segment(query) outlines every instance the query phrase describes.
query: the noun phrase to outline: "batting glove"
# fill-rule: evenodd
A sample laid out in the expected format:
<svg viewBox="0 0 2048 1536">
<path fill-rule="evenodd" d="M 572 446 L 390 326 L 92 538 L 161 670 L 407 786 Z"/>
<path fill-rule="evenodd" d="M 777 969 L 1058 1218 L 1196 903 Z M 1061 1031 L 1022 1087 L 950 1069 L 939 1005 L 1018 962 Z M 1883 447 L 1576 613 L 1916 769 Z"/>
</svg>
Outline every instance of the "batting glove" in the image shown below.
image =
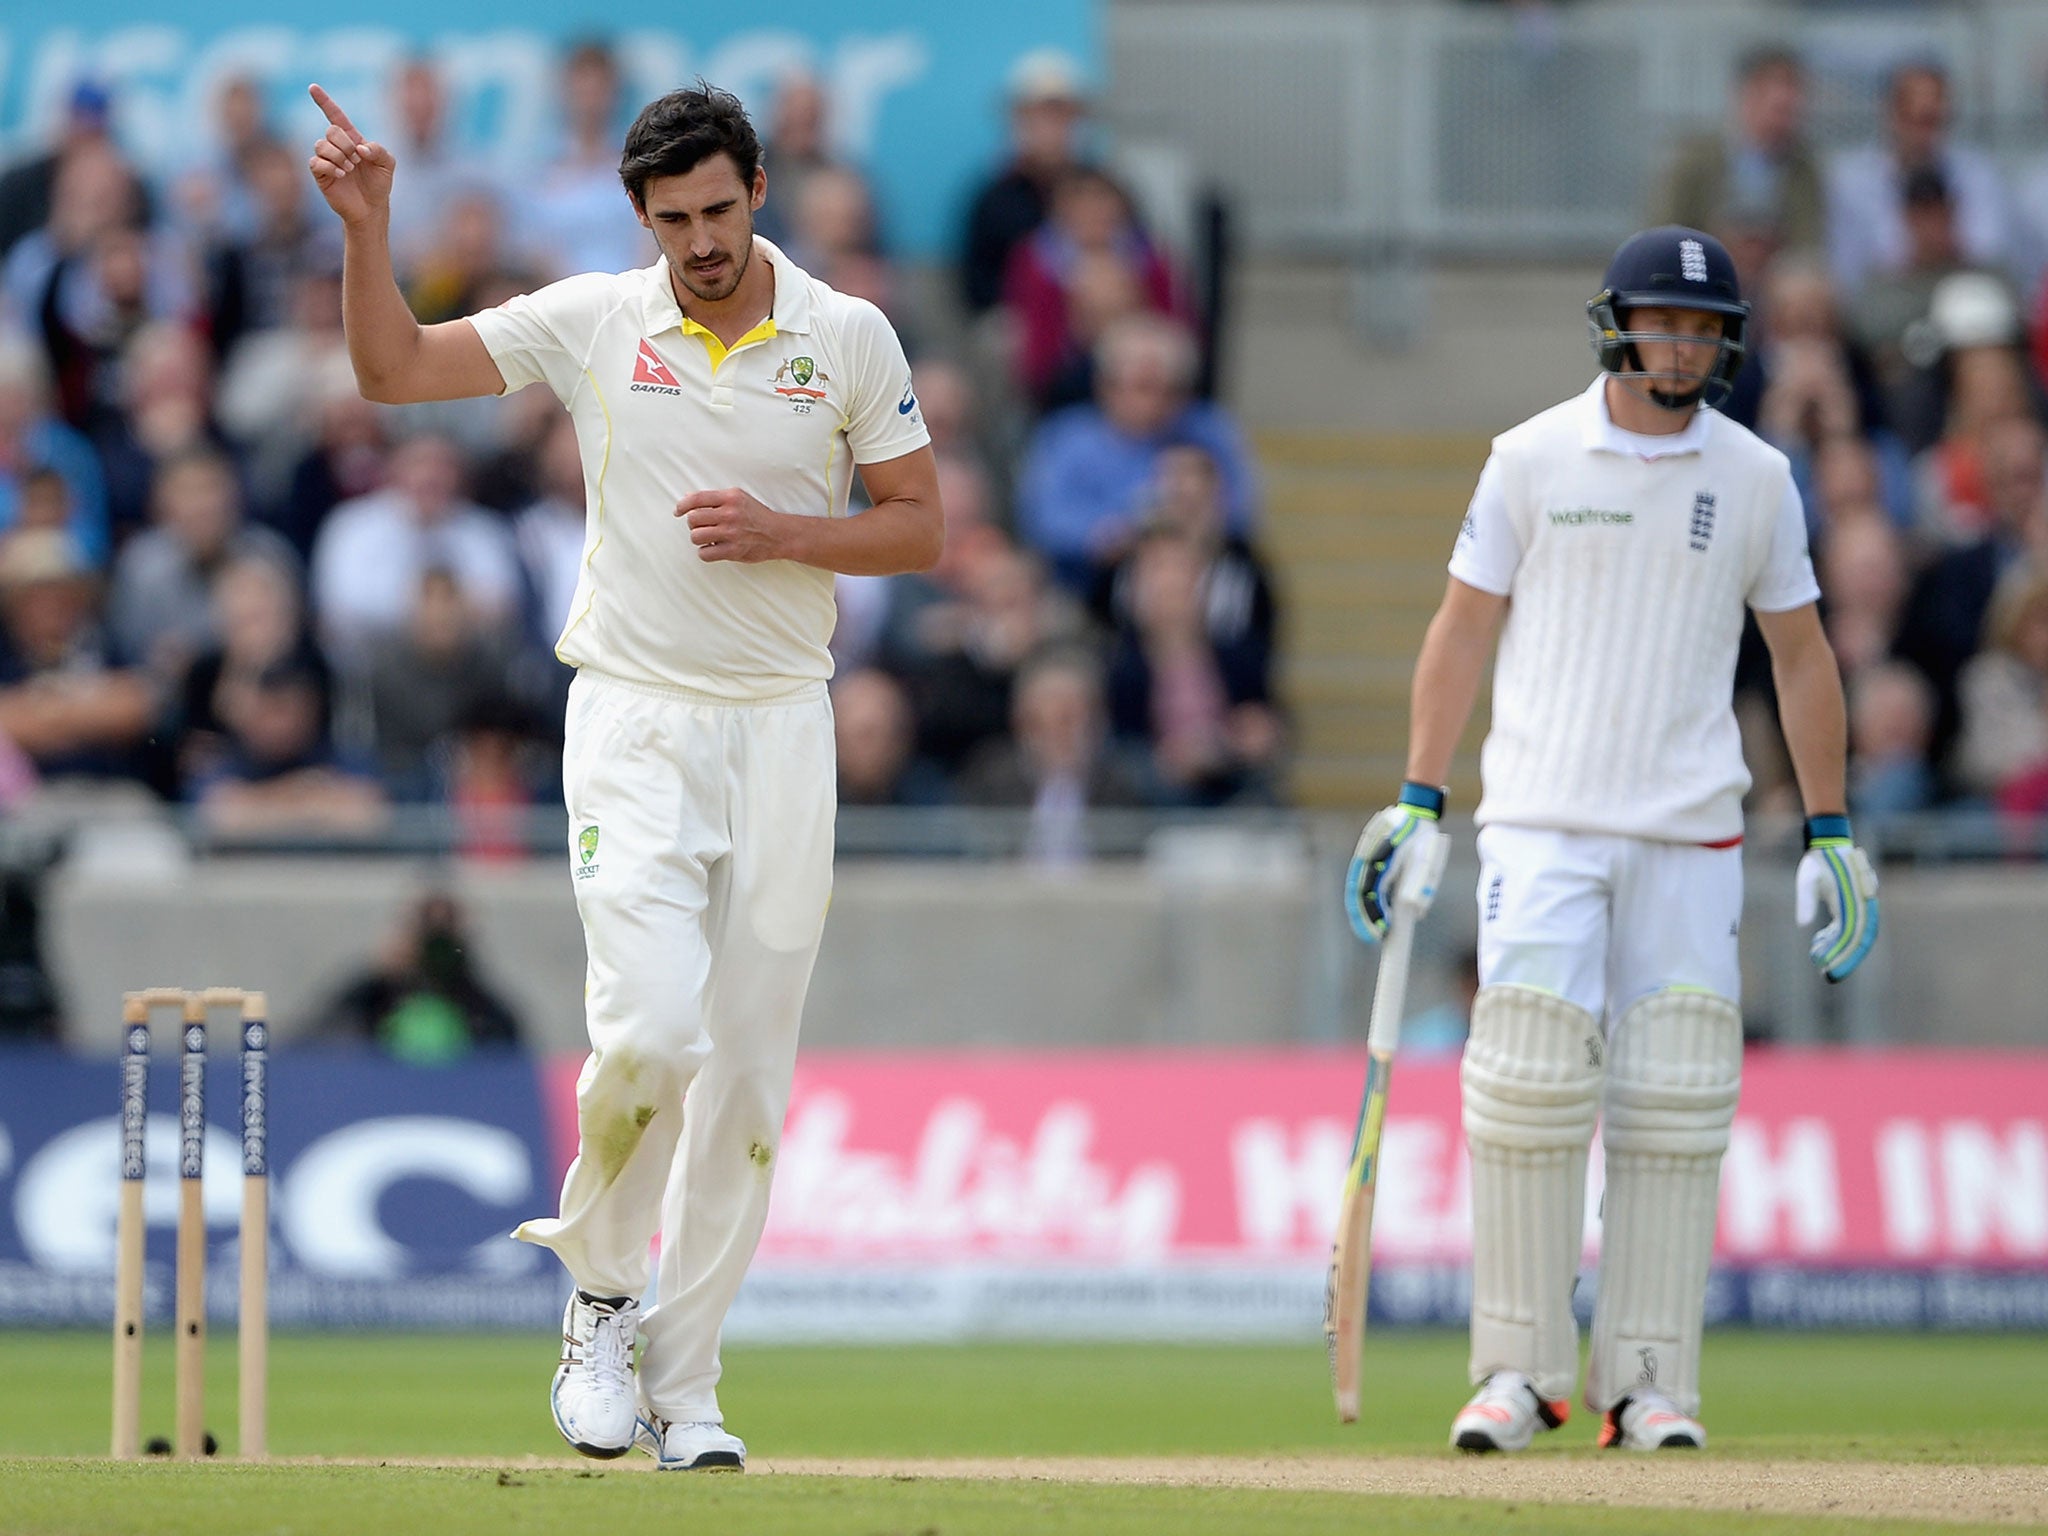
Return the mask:
<svg viewBox="0 0 2048 1536">
<path fill-rule="evenodd" d="M 1855 970 L 1878 938 L 1880 918 L 1877 875 L 1866 855 L 1854 843 L 1847 816 L 1822 814 L 1806 820 L 1806 850 L 1796 872 L 1796 920 L 1803 928 L 1811 923 L 1824 905 L 1829 921 L 1814 935 L 1809 951 L 1812 961 L 1830 983 L 1840 982 Z"/>
<path fill-rule="evenodd" d="M 1354 933 L 1364 942 L 1376 943 L 1386 935 L 1397 895 L 1420 918 L 1430 907 L 1448 852 L 1448 840 L 1438 825 L 1445 802 L 1443 791 L 1409 781 L 1403 784 L 1397 803 L 1377 813 L 1365 826 L 1348 867 L 1345 889 L 1346 910 Z"/>
</svg>

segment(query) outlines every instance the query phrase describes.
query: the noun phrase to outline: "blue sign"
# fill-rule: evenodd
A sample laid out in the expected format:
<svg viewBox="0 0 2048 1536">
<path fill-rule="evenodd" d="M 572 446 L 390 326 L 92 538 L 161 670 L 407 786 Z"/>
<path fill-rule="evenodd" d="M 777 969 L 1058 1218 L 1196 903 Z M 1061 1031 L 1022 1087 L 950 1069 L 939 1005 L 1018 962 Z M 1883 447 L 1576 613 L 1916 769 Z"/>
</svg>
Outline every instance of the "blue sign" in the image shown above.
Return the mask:
<svg viewBox="0 0 2048 1536">
<path fill-rule="evenodd" d="M 864 170 L 876 187 L 884 229 L 901 254 L 932 259 L 951 251 L 968 190 L 1002 153 L 1004 82 L 1016 60 L 1034 49 L 1058 47 L 1098 74 L 1094 0 L 1038 0 L 1030 6 L 970 7 L 947 0 L 878 0 L 862 5 L 792 6 L 769 12 L 735 6 L 668 25 L 621 22 L 615 7 L 502 0 L 480 27 L 477 12 L 454 6 L 366 0 L 331 21 L 285 16 L 275 5 L 233 0 L 166 8 L 147 0 L 95 0 L 91 30 L 64 24 L 61 8 L 0 22 L 0 144 L 20 153 L 58 122 L 75 83 L 90 78 L 110 88 L 119 138 L 146 170 L 161 177 L 213 148 L 213 101 L 223 80 L 243 74 L 263 83 L 278 132 L 309 147 L 326 125 L 305 94 L 313 80 L 327 86 L 369 138 L 387 137 L 395 117 L 386 97 L 397 65 L 419 55 L 436 61 L 449 85 L 459 146 L 485 170 L 513 185 L 530 180 L 555 145 L 562 45 L 589 36 L 608 41 L 623 70 L 628 110 L 699 76 L 741 96 L 764 131 L 777 83 L 793 69 L 816 75 L 829 103 L 833 152 Z"/>
<path fill-rule="evenodd" d="M 518 1055 L 478 1056 L 446 1069 L 411 1068 L 364 1054 L 302 1050 L 273 1058 L 267 1099 L 272 1186 L 271 1315 L 279 1325 L 468 1328 L 547 1327 L 558 1317 L 568 1281 L 553 1254 L 509 1237 L 518 1221 L 554 1212 L 556 1201 L 534 1064 Z M 122 1141 L 115 1063 L 33 1052 L 0 1055 L 0 1324 L 106 1324 L 113 1316 L 113 1259 Z M 224 1321 L 235 1312 L 243 1165 L 238 1074 L 232 1050 L 219 1049 L 208 1074 L 202 1188 L 209 1235 L 209 1310 Z M 169 1319 L 173 1289 L 180 1146 L 176 1054 L 159 1048 L 151 1075 L 146 1154 L 146 1313 L 153 1325 Z"/>
</svg>

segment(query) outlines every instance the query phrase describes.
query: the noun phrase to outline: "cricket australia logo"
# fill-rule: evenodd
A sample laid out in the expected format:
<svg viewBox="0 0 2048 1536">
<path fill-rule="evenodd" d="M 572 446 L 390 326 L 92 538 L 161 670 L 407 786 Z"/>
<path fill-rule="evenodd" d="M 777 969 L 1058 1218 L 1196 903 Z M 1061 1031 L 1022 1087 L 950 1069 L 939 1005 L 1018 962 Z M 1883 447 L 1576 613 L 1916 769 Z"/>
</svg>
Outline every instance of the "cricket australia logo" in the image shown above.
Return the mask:
<svg viewBox="0 0 2048 1536">
<path fill-rule="evenodd" d="M 599 845 L 599 829 L 595 824 L 583 828 L 578 837 L 577 845 L 580 862 L 575 871 L 576 878 L 581 879 L 593 878 L 599 873 L 599 867 L 594 861 Z"/>
<path fill-rule="evenodd" d="M 1707 550 L 1713 532 L 1716 502 L 1716 495 L 1709 491 L 1700 491 L 1695 498 L 1690 521 L 1689 544 L 1692 550 L 1702 552 Z"/>
<path fill-rule="evenodd" d="M 826 399 L 828 394 L 822 386 L 830 382 L 830 376 L 820 369 L 812 357 L 802 355 L 784 360 L 771 382 L 776 394 L 803 406 Z"/>
</svg>

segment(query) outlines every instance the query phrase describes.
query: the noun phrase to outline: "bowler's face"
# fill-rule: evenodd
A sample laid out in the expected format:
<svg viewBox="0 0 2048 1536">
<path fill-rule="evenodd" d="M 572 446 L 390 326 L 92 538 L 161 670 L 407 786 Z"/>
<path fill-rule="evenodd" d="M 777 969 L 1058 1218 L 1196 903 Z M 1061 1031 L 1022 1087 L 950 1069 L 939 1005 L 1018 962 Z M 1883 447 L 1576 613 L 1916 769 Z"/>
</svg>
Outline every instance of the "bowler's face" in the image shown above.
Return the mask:
<svg viewBox="0 0 2048 1536">
<path fill-rule="evenodd" d="M 753 215 L 765 199 L 766 173 L 757 166 L 751 187 L 743 180 L 732 157 L 722 152 L 709 157 L 684 174 L 653 178 L 646 185 L 638 217 L 654 234 L 678 282 L 697 299 L 715 303 L 731 296 L 739 285 L 752 255 Z"/>
</svg>

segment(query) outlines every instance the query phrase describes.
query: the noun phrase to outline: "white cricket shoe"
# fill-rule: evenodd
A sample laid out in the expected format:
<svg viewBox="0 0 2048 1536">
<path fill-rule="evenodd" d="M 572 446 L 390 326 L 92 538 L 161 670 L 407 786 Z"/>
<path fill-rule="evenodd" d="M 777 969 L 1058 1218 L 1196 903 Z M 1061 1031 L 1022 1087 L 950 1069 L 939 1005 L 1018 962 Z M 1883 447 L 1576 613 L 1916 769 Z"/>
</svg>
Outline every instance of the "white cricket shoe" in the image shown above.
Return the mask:
<svg viewBox="0 0 2048 1536">
<path fill-rule="evenodd" d="M 1568 1420 L 1570 1402 L 1542 1400 L 1531 1379 L 1519 1371 L 1505 1370 L 1492 1372 L 1453 1422 L 1450 1439 L 1452 1446 L 1475 1453 L 1525 1450 L 1539 1429 L 1554 1429 Z"/>
<path fill-rule="evenodd" d="M 637 1443 L 655 1457 L 660 1471 L 695 1471 L 744 1470 L 746 1449 L 743 1441 L 725 1430 L 722 1423 L 709 1421 L 670 1421 L 643 1408 L 638 1422 Z"/>
<path fill-rule="evenodd" d="M 563 1320 L 563 1354 L 551 1387 L 551 1406 L 556 1427 L 572 1447 L 586 1456 L 608 1460 L 626 1454 L 634 1445 L 637 1415 L 634 1361 L 639 1305 L 632 1297 L 600 1297 L 578 1290 L 570 1298 Z"/>
<path fill-rule="evenodd" d="M 1597 1441 L 1601 1447 L 1648 1451 L 1664 1449 L 1703 1449 L 1707 1440 L 1702 1423 L 1681 1411 L 1668 1399 L 1656 1392 L 1645 1390 L 1628 1395 L 1607 1412 Z"/>
</svg>

